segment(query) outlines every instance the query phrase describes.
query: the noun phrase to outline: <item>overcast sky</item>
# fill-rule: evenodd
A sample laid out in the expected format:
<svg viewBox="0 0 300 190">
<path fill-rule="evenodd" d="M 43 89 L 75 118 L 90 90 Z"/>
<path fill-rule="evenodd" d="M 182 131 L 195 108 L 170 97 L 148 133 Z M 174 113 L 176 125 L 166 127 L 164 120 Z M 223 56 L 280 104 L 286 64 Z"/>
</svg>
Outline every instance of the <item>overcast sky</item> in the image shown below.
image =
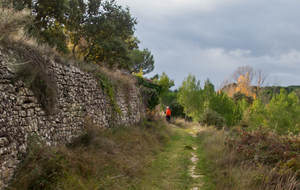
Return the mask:
<svg viewBox="0 0 300 190">
<path fill-rule="evenodd" d="M 139 22 L 136 27 L 135 35 L 141 40 L 140 49 L 149 48 L 154 56 L 155 60 L 155 70 L 146 76 L 150 77 L 156 74 L 162 74 L 163 70 L 170 78 L 175 80 L 176 89 L 181 84 L 183 79 L 191 72 L 203 85 L 205 79 L 209 78 L 217 88 L 226 77 L 231 75 L 238 67 L 250 65 L 255 69 L 260 69 L 269 74 L 268 79 L 271 86 L 275 79 L 281 86 L 300 85 L 300 77 L 299 73 L 300 65 L 300 0 L 117 0 L 117 4 L 124 6 L 129 5 L 132 16 L 137 18 Z"/>
</svg>

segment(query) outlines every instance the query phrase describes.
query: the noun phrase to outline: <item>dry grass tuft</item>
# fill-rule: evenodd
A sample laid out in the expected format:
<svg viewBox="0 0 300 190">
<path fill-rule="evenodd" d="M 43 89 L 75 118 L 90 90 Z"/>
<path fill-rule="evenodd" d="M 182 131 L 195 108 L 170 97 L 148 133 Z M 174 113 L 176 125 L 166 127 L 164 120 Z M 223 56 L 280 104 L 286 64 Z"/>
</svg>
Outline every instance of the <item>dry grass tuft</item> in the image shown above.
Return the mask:
<svg viewBox="0 0 300 190">
<path fill-rule="evenodd" d="M 185 123 L 184 119 L 175 117 L 171 117 L 170 123 L 175 125 L 181 128 L 187 128 L 187 125 L 190 123 Z"/>
<path fill-rule="evenodd" d="M 25 82 L 25 86 L 30 88 L 33 92 L 39 102 L 48 116 L 54 113 L 57 100 L 57 84 L 53 72 L 50 68 L 51 66 L 49 60 L 45 58 L 42 54 L 35 50 L 35 48 L 11 39 L 12 38 L 7 38 L 1 41 L 2 49 L 6 54 L 12 57 L 11 59 L 15 61 L 6 65 L 11 66 L 16 65 L 16 70 L 15 77 L 13 82 L 17 81 L 20 79 Z"/>
<path fill-rule="evenodd" d="M 135 84 L 137 81 L 136 77 L 134 77 L 130 74 L 125 73 L 120 70 L 116 69 L 114 69 L 112 70 L 105 67 L 101 67 L 101 72 L 111 80 L 116 81 L 120 83 L 127 84 Z"/>
<path fill-rule="evenodd" d="M 183 118 L 171 117 L 171 123 L 181 128 L 186 129 L 187 129 L 192 132 L 195 133 L 195 134 L 204 130 L 206 131 L 208 129 L 212 129 L 212 127 L 206 127 L 202 125 L 197 122 L 188 122 L 190 121 L 185 122 L 185 120 Z"/>
<path fill-rule="evenodd" d="M 12 8 L 5 8 L 1 6 L 0 7 L 0 40 L 11 35 L 14 35 L 20 32 L 24 26 L 29 23 L 32 22 L 33 18 L 31 15 L 30 10 L 27 10 L 25 9 L 21 11 L 18 11 Z"/>
</svg>

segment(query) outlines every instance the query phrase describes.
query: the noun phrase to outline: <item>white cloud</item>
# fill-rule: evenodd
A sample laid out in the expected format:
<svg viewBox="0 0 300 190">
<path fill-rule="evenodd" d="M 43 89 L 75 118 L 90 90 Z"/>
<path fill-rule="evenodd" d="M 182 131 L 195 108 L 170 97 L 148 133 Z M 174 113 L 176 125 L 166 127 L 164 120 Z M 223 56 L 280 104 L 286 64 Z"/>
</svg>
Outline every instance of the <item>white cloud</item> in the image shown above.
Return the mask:
<svg viewBox="0 0 300 190">
<path fill-rule="evenodd" d="M 233 50 L 229 52 L 229 55 L 231 55 L 236 58 L 239 58 L 245 56 L 250 55 L 251 51 L 249 50 L 235 49 L 237 50 Z"/>
</svg>

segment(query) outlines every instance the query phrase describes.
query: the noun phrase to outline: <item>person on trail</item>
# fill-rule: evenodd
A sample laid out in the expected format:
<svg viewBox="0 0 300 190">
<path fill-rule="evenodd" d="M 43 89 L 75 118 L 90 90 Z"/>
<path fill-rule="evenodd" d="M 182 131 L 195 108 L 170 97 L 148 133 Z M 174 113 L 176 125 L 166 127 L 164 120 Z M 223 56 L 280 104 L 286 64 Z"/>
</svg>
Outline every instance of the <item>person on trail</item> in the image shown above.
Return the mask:
<svg viewBox="0 0 300 190">
<path fill-rule="evenodd" d="M 171 110 L 169 108 L 168 106 L 165 112 L 166 116 L 166 120 L 168 123 L 169 124 L 170 124 Z"/>
</svg>

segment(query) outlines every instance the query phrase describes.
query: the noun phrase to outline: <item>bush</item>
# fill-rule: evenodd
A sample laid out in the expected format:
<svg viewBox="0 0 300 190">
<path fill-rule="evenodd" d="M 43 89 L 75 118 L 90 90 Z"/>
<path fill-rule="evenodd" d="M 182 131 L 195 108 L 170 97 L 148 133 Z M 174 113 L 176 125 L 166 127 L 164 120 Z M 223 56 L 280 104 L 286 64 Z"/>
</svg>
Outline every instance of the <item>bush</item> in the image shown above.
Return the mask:
<svg viewBox="0 0 300 190">
<path fill-rule="evenodd" d="M 172 113 L 172 117 L 179 117 L 183 118 L 185 117 L 184 110 L 184 109 L 176 100 L 172 102 L 169 107 L 170 107 Z"/>
<path fill-rule="evenodd" d="M 300 154 L 299 150 L 300 146 L 300 140 L 291 138 L 287 136 L 280 136 L 273 133 L 266 129 L 260 127 L 259 129 L 254 131 L 250 133 L 237 128 L 235 129 L 236 135 L 235 137 L 227 140 L 226 144 L 240 155 L 242 156 L 243 160 L 254 163 L 258 163 L 276 168 L 279 172 L 283 173 L 289 170 L 296 172 L 300 169 Z"/>
<path fill-rule="evenodd" d="M 298 148 L 299 142 L 287 137 L 281 137 L 274 134 L 267 130 L 261 129 L 252 133 L 248 133 L 241 130 L 241 128 L 234 128 L 229 135 L 227 131 L 217 131 L 207 130 L 197 134 L 201 146 L 205 151 L 203 157 L 206 161 L 208 170 L 206 175 L 211 176 L 217 187 L 209 189 L 246 189 L 269 190 L 292 190 L 300 188 L 299 173 L 299 164 L 297 156 L 295 157 L 295 152 Z M 226 140 L 226 137 L 231 138 Z"/>
<path fill-rule="evenodd" d="M 215 111 L 214 111 L 209 108 L 205 108 L 204 111 L 204 112 L 199 122 L 210 126 L 214 126 L 218 129 L 222 129 L 222 127 L 223 127 L 225 123 L 225 119 L 219 114 Z"/>
</svg>

